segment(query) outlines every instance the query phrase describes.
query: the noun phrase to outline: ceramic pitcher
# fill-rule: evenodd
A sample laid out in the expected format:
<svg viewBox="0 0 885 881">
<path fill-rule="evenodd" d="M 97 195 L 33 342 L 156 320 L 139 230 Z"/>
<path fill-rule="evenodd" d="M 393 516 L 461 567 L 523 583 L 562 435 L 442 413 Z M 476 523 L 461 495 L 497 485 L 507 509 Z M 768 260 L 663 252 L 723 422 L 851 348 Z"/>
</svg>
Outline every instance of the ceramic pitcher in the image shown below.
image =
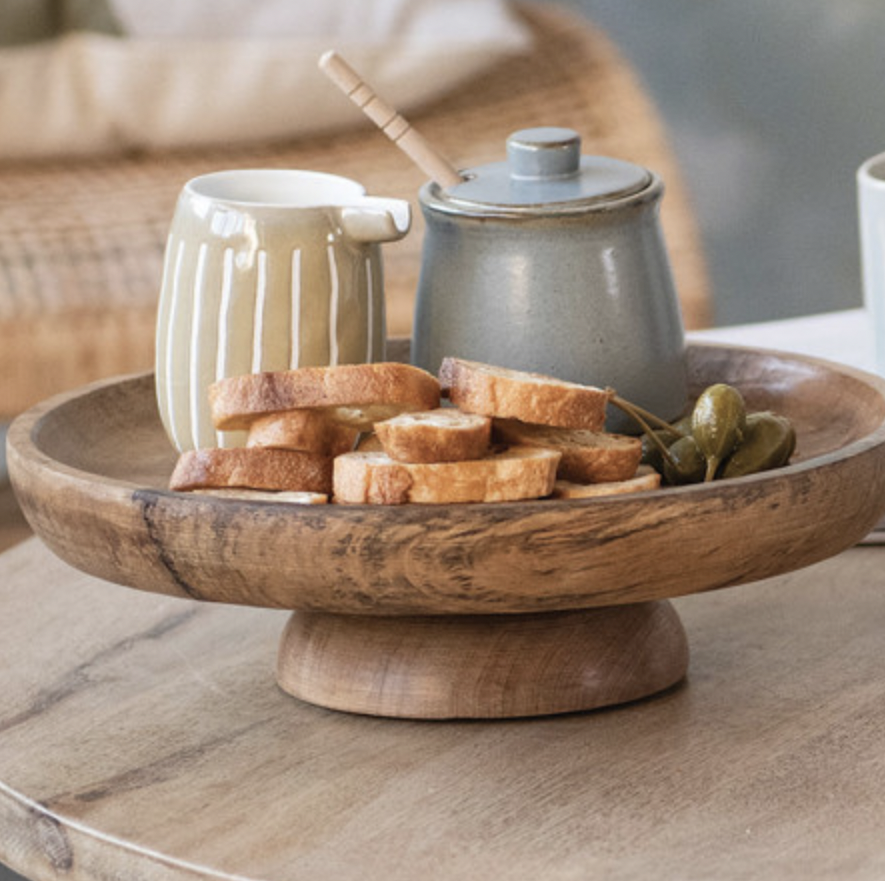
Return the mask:
<svg viewBox="0 0 885 881">
<path fill-rule="evenodd" d="M 410 210 L 407 201 L 370 197 L 356 181 L 323 173 L 292 170 L 255 169 L 218 172 L 189 180 L 179 196 L 167 244 L 157 323 L 156 376 L 158 406 L 166 431 L 178 450 L 243 444 L 242 433 L 216 433 L 211 421 L 206 390 L 217 379 L 244 373 L 383 360 L 385 351 L 385 316 L 380 243 L 401 238 L 410 228 Z"/>
<path fill-rule="evenodd" d="M 413 333 L 413 361 L 433 372 L 447 355 L 537 372 L 580 383 L 614 388 L 623 396 L 666 418 L 676 417 L 686 405 L 683 324 L 658 216 L 664 186 L 657 175 L 632 163 L 605 157 L 581 155 L 579 135 L 569 129 L 543 128 L 518 131 L 507 140 L 507 161 L 463 171 L 464 182 L 447 188 L 429 182 L 421 189 L 420 200 L 426 227 Z M 626 430 L 635 426 L 613 413 L 610 427 Z"/>
</svg>

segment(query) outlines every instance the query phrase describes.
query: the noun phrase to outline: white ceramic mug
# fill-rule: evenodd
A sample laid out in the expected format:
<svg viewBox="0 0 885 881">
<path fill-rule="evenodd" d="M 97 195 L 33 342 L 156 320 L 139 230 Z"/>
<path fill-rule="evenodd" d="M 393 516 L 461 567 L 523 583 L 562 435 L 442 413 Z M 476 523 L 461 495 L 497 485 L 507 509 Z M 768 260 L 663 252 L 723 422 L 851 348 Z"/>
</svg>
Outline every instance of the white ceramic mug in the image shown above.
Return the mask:
<svg viewBox="0 0 885 881">
<path fill-rule="evenodd" d="M 870 316 L 873 332 L 874 369 L 881 375 L 885 375 L 885 152 L 867 160 L 858 169 L 857 178 L 860 242 L 864 303 Z"/>
<path fill-rule="evenodd" d="M 402 238 L 410 227 L 410 208 L 406 201 L 368 197 L 356 181 L 323 173 L 292 170 L 257 169 L 224 171 L 189 180 L 179 197 L 168 238 L 159 304 L 156 345 L 156 384 L 159 411 L 168 436 L 178 450 L 243 444 L 243 433 L 215 432 L 208 406 L 208 387 L 218 379 L 243 373 L 383 360 L 386 332 L 380 243 Z"/>
</svg>

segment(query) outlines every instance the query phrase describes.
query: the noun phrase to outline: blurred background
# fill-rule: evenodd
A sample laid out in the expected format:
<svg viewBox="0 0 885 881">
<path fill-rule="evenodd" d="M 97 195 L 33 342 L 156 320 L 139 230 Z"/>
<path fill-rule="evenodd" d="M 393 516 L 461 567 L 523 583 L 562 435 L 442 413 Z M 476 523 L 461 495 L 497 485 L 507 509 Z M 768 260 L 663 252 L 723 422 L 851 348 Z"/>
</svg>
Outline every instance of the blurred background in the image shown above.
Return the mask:
<svg viewBox="0 0 885 881">
<path fill-rule="evenodd" d="M 865 157 L 885 150 L 885 55 L 882 51 L 885 5 L 875 0 L 723 0 L 554 0 L 529 0 L 533 4 L 557 5 L 580 13 L 607 32 L 638 73 L 662 115 L 694 203 L 710 272 L 715 324 L 728 325 L 850 308 L 861 304 L 855 200 L 854 171 Z M 106 0 L 2 0 L 0 7 L 0 47 L 39 40 L 73 25 L 113 34 L 117 26 Z"/>
<path fill-rule="evenodd" d="M 610 35 L 635 67 L 662 114 L 695 206 L 711 277 L 716 324 L 728 325 L 824 312 L 861 305 L 854 173 L 864 158 L 885 150 L 885 51 L 885 4 L 872 0 L 718 0 L 569 0 L 564 4 L 583 13 Z"/>
</svg>

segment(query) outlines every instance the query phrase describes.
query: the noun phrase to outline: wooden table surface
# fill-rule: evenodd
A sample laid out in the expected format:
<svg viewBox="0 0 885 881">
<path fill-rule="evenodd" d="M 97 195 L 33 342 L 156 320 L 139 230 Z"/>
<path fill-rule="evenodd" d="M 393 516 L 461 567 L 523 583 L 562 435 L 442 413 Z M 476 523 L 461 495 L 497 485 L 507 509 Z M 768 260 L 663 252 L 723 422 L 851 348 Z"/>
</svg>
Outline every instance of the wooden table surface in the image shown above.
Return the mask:
<svg viewBox="0 0 885 881">
<path fill-rule="evenodd" d="M 661 879 L 882 879 L 885 869 L 885 547 L 858 547 L 814 567 L 768 581 L 676 601 L 693 649 L 688 681 L 660 696 L 617 709 L 531 720 L 428 723 L 371 718 L 318 709 L 287 696 L 273 683 L 274 654 L 288 613 L 204 604 L 132 591 L 83 575 L 55 559 L 35 538 L 0 555 L 0 860 L 32 879 L 385 879 Z"/>
</svg>

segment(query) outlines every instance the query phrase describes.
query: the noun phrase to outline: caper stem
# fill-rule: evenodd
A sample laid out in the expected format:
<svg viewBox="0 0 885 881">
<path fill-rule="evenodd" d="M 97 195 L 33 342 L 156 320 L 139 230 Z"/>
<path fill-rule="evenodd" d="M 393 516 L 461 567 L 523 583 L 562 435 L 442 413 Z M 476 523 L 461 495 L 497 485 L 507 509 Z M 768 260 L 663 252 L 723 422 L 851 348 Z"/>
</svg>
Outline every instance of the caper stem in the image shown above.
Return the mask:
<svg viewBox="0 0 885 881">
<path fill-rule="evenodd" d="M 667 447 L 660 439 L 644 418 L 644 411 L 616 395 L 613 391 L 609 390 L 609 400 L 625 413 L 636 421 L 672 467 L 678 467 Z M 667 429 L 678 435 L 683 436 L 683 434 L 664 423 Z M 657 417 L 653 417 L 656 421 L 661 422 Z"/>
<path fill-rule="evenodd" d="M 636 420 L 645 430 L 649 430 L 647 423 L 651 423 L 661 430 L 669 431 L 678 437 L 683 437 L 687 436 L 684 432 L 652 413 L 639 406 L 620 397 L 614 390 L 608 389 L 609 401 Z"/>
<path fill-rule="evenodd" d="M 719 460 L 715 458 L 708 458 L 706 464 L 706 471 L 704 481 L 709 482 L 713 481 L 719 465 Z"/>
</svg>

